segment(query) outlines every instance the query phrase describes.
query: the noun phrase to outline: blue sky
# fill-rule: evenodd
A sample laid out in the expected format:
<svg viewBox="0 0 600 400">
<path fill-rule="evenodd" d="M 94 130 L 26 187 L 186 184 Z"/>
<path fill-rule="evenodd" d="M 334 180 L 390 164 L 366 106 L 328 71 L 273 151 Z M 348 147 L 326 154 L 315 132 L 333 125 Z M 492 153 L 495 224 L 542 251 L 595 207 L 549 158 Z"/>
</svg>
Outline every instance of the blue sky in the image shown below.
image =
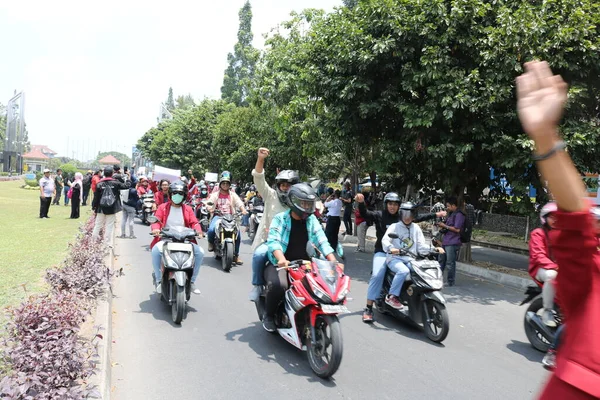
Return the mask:
<svg viewBox="0 0 600 400">
<path fill-rule="evenodd" d="M 25 118 L 32 144 L 45 144 L 60 154 L 85 158 L 94 158 L 94 151 L 115 150 L 130 153 L 131 147 L 146 130 L 155 125 L 160 103 L 166 99 L 168 88 L 172 86 L 176 95 L 191 93 L 196 99 L 219 97 L 227 53 L 231 51 L 236 40 L 239 9 L 245 0 L 204 1 L 200 0 L 147 1 L 131 0 L 93 2 L 85 1 L 39 1 L 18 0 L 0 2 L 0 31 L 2 55 L 0 65 L 0 103 L 6 105 L 15 90 L 26 92 Z M 262 35 L 286 19 L 292 10 L 300 11 L 305 8 L 321 8 L 329 11 L 341 4 L 341 0 L 252 0 L 255 47 L 263 48 Z"/>
</svg>

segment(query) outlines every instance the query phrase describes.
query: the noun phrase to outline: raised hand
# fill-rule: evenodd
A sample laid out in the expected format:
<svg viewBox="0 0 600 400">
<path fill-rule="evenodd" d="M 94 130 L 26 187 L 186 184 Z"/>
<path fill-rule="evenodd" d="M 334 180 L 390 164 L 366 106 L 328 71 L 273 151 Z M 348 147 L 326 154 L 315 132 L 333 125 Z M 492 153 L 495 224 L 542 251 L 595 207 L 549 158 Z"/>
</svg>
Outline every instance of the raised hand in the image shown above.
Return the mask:
<svg viewBox="0 0 600 400">
<path fill-rule="evenodd" d="M 269 149 L 265 148 L 259 148 L 258 153 L 258 157 L 264 160 L 264 159 L 268 157 L 270 153 Z"/>
</svg>

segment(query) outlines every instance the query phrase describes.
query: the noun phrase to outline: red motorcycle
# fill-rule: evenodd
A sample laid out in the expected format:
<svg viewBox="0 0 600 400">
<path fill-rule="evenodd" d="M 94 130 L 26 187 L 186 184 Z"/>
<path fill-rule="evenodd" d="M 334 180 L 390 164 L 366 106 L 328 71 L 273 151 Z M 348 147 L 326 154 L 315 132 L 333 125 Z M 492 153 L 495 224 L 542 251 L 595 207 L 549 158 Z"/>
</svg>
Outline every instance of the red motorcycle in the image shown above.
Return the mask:
<svg viewBox="0 0 600 400">
<path fill-rule="evenodd" d="M 349 309 L 345 305 L 347 295 L 350 289 L 350 278 L 343 272 L 338 263 L 314 258 L 315 250 L 309 251 L 313 246 L 307 246 L 307 252 L 309 256 L 313 257 L 311 261 L 303 260 L 292 261 L 287 268 L 288 274 L 289 288 L 285 293 L 284 297 L 278 308 L 274 318 L 278 333 L 287 341 L 299 349 L 307 352 L 309 364 L 316 375 L 322 378 L 329 378 L 337 371 L 342 359 L 343 345 L 341 327 L 337 315 L 341 313 L 348 313 Z M 265 311 L 265 289 L 256 304 L 258 314 L 261 322 Z"/>
</svg>

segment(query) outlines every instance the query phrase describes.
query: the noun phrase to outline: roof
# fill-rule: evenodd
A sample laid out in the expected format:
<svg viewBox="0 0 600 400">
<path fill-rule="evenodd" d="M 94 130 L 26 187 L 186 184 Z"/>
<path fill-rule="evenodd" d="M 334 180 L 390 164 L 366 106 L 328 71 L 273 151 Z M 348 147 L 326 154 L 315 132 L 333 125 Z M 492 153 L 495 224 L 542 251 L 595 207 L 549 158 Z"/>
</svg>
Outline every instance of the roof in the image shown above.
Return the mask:
<svg viewBox="0 0 600 400">
<path fill-rule="evenodd" d="M 38 149 L 35 149 L 23 155 L 23 158 L 26 159 L 49 159 L 49 157 L 44 154 Z"/>
<path fill-rule="evenodd" d="M 51 154 L 53 155 L 58 154 L 52 150 L 45 145 L 31 145 L 31 148 L 32 152 L 36 150 L 37 150 L 45 154 Z"/>
<path fill-rule="evenodd" d="M 113 156 L 109 154 L 101 159 L 99 161 L 100 164 L 119 164 L 121 163 L 118 159 Z"/>
</svg>

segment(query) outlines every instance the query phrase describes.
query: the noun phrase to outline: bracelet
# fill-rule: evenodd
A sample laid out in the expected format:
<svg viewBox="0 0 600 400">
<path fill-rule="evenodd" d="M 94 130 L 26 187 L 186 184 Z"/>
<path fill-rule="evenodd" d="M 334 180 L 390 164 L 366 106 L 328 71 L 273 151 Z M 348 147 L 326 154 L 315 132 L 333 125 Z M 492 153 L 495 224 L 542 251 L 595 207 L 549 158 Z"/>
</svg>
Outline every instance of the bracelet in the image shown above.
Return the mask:
<svg viewBox="0 0 600 400">
<path fill-rule="evenodd" d="M 561 140 L 555 143 L 551 150 L 544 154 L 540 155 L 533 154 L 532 157 L 533 161 L 543 161 L 548 159 L 554 155 L 557 151 L 564 150 L 567 146 L 565 142 Z"/>
</svg>

